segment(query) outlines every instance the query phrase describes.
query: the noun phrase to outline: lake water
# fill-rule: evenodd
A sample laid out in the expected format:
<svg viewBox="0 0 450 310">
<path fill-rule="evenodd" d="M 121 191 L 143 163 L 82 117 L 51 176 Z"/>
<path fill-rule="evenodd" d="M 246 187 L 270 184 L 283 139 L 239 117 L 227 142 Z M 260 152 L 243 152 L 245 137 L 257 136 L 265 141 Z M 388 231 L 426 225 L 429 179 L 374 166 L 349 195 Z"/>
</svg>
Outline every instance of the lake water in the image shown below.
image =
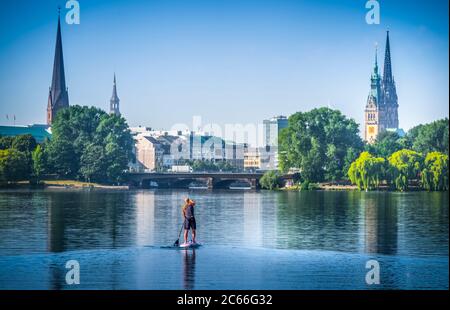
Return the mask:
<svg viewBox="0 0 450 310">
<path fill-rule="evenodd" d="M 339 192 L 323 191 L 301 192 L 174 190 L 92 191 L 57 189 L 41 190 L 0 190 L 0 289 L 448 289 L 448 223 L 448 193 L 406 192 Z M 204 245 L 196 250 L 182 250 L 170 247 L 177 238 L 182 219 L 180 209 L 183 199 L 188 195 L 197 201 L 196 212 L 199 241 Z M 80 285 L 67 285 L 65 263 L 70 260 L 77 260 L 80 265 Z M 376 259 L 380 267 L 380 284 L 370 285 L 366 284 L 366 261 Z"/>
</svg>

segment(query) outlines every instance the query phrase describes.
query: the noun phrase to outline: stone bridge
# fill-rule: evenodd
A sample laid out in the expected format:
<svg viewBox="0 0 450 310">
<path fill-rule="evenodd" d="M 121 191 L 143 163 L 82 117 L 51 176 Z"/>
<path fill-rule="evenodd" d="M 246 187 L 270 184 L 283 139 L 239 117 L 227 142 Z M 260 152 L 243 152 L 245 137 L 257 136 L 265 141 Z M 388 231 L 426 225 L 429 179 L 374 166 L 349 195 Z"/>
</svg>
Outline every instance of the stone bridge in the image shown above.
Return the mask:
<svg viewBox="0 0 450 310">
<path fill-rule="evenodd" d="M 153 172 L 151 173 L 130 173 L 128 176 L 130 185 L 145 188 L 151 187 L 152 182 L 158 183 L 158 187 L 167 188 L 188 188 L 193 183 L 201 183 L 209 189 L 227 188 L 231 185 L 236 182 L 242 183 L 253 189 L 257 189 L 260 188 L 259 180 L 263 176 L 262 172 L 251 173 L 251 172 L 234 173 L 230 172 L 174 172 L 167 173 L 159 172 Z M 285 175 L 280 178 L 285 182 L 293 179 L 293 175 Z"/>
</svg>

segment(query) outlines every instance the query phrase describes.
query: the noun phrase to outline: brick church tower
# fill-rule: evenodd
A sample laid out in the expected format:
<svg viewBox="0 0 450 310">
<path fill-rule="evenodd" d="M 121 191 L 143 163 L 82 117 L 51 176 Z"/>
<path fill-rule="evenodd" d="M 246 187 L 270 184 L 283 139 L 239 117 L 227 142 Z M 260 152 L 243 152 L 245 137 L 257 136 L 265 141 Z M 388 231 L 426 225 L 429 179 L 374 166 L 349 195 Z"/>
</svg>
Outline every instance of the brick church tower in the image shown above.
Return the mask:
<svg viewBox="0 0 450 310">
<path fill-rule="evenodd" d="M 398 101 L 395 82 L 392 72 L 391 55 L 390 49 L 389 30 L 387 34 L 384 63 L 384 67 L 383 78 L 381 78 L 378 72 L 377 54 L 375 57 L 375 65 L 374 70 L 371 76 L 371 89 L 367 101 L 365 109 L 364 134 L 364 138 L 367 142 L 372 143 L 375 141 L 379 133 L 386 130 L 398 130 L 399 126 L 398 113 Z"/>
<path fill-rule="evenodd" d="M 55 52 L 53 70 L 52 83 L 49 92 L 48 102 L 47 109 L 47 125 L 51 125 L 54 118 L 59 110 L 64 108 L 69 107 L 68 91 L 66 86 L 65 77 L 63 55 L 61 33 L 60 17 L 58 15 L 58 22 L 57 31 Z"/>
</svg>

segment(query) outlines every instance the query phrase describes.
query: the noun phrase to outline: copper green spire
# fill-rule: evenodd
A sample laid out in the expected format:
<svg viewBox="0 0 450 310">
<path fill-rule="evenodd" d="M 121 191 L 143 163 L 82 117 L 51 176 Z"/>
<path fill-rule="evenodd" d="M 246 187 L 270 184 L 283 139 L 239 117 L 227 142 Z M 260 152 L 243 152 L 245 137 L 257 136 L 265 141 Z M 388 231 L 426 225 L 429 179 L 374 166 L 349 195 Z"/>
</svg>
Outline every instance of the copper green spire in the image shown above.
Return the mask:
<svg viewBox="0 0 450 310">
<path fill-rule="evenodd" d="M 381 80 L 380 76 L 378 72 L 377 49 L 377 47 L 376 46 L 375 53 L 375 63 L 373 72 L 371 76 L 371 88 L 369 96 L 369 101 L 371 102 L 376 106 L 378 106 L 382 104 L 381 88 Z"/>
</svg>

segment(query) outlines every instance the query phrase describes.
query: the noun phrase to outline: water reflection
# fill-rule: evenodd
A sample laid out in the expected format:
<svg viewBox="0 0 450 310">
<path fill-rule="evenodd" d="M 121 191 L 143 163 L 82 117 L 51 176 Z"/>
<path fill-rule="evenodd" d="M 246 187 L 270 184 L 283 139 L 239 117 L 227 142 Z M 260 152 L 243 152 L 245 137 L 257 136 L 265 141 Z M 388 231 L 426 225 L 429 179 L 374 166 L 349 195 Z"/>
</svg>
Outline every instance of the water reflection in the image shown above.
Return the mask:
<svg viewBox="0 0 450 310">
<path fill-rule="evenodd" d="M 135 207 L 136 227 L 136 244 L 141 246 L 154 244 L 155 212 L 155 197 L 154 192 L 145 192 L 135 196 L 135 201 L 136 209 Z"/>
<path fill-rule="evenodd" d="M 277 247 L 287 248 L 310 249 L 326 248 L 332 250 L 358 250 L 358 206 L 352 198 L 351 193 L 336 192 L 331 195 L 325 192 L 294 192 L 296 193 L 279 194 L 277 204 Z"/>
<path fill-rule="evenodd" d="M 255 192 L 249 192 L 243 194 L 243 204 L 244 212 L 243 216 L 244 220 L 243 225 L 243 232 L 244 238 L 247 242 L 253 246 L 263 246 L 263 229 L 264 229 L 262 221 L 261 195 Z"/>
<path fill-rule="evenodd" d="M 392 199 L 392 196 L 386 193 L 374 195 L 366 193 L 362 195 L 361 204 L 364 209 L 364 225 L 365 229 L 364 233 L 365 239 L 365 253 L 377 253 L 393 255 L 397 253 L 397 203 L 398 199 Z"/>
<path fill-rule="evenodd" d="M 397 253 L 398 241 L 397 223 L 398 219 L 398 204 L 400 199 L 391 193 L 327 192 L 300 192 L 302 193 L 283 194 L 278 196 L 277 206 L 277 246 L 284 248 L 313 249 L 322 249 L 351 251 L 386 254 L 392 255 Z"/>
<path fill-rule="evenodd" d="M 448 193 L 326 192 L 282 192 L 250 191 L 246 192 L 210 191 L 146 190 L 118 192 L 50 191 L 0 192 L 0 255 L 12 255 L 42 252 L 61 252 L 77 250 L 102 249 L 159 245 L 171 245 L 176 239 L 181 223 L 181 205 L 184 198 L 189 195 L 197 201 L 196 213 L 199 241 L 205 244 L 292 249 L 330 250 L 334 251 L 376 253 L 392 255 L 448 255 Z"/>
<path fill-rule="evenodd" d="M 194 288 L 195 284 L 195 267 L 196 253 L 195 249 L 185 249 L 187 250 L 182 250 L 183 264 L 183 285 L 184 289 L 186 289 L 190 290 Z"/>
<path fill-rule="evenodd" d="M 64 227 L 64 211 L 66 209 L 61 207 L 61 204 L 65 202 L 60 199 L 64 196 L 58 195 L 53 195 L 48 197 L 48 219 L 47 248 L 49 252 L 60 252 L 64 251 Z"/>
</svg>

